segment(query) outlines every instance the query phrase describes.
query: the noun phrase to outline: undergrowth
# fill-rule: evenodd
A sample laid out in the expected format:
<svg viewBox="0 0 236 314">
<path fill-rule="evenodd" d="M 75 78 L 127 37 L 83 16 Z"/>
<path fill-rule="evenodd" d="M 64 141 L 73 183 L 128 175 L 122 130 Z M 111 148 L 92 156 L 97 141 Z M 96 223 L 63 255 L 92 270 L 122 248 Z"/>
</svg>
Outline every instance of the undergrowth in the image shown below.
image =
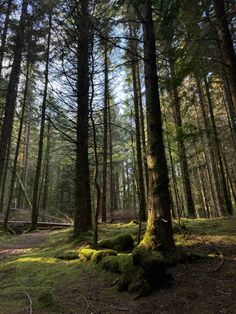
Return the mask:
<svg viewBox="0 0 236 314">
<path fill-rule="evenodd" d="M 0 277 L 1 285 L 0 296 L 1 314 L 6 314 L 27 313 L 29 306 L 29 301 L 23 293 L 29 294 L 32 299 L 34 312 L 38 314 L 55 313 L 77 313 L 75 303 L 68 302 L 67 296 L 74 289 L 83 288 L 83 279 L 86 283 L 90 275 L 94 276 L 97 282 L 113 282 L 118 276 L 101 269 L 101 266 L 91 262 L 84 262 L 79 259 L 79 250 L 92 241 L 92 232 L 87 232 L 76 241 L 72 240 L 72 230 L 70 229 L 49 232 L 47 238 L 41 246 L 29 250 L 24 254 L 13 256 L 0 255 Z M 236 218 L 221 218 L 217 219 L 193 219 L 195 220 L 181 219 L 187 230 L 187 235 L 183 235 L 180 230 L 175 236 L 177 245 L 182 247 L 194 245 L 200 239 L 204 241 L 232 243 L 236 243 L 236 230 L 235 226 L 236 222 Z M 102 240 L 113 238 L 123 234 L 131 234 L 135 241 L 137 237 L 138 227 L 134 222 L 129 224 L 122 224 L 106 225 L 100 226 L 99 239 Z M 4 250 L 11 245 L 15 245 L 20 239 L 23 241 L 26 235 L 9 236 L 0 233 L 0 249 Z M 107 293 L 117 294 L 116 288 L 109 288 Z M 112 256 L 106 258 L 106 262 L 113 260 Z"/>
</svg>

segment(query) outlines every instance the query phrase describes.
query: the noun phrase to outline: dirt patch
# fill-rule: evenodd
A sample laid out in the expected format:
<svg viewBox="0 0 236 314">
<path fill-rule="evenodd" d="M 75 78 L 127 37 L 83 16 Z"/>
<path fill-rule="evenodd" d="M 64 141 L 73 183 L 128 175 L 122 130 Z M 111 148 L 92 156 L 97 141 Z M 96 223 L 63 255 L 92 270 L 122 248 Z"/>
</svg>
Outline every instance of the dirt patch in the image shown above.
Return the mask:
<svg viewBox="0 0 236 314">
<path fill-rule="evenodd" d="M 24 254 L 28 252 L 32 249 L 37 247 L 44 242 L 48 235 L 49 231 L 42 231 L 38 232 L 28 233 L 20 235 L 14 244 L 4 245 L 4 247 L 0 247 L 0 260 L 4 260 L 12 256 L 14 256 Z"/>
</svg>

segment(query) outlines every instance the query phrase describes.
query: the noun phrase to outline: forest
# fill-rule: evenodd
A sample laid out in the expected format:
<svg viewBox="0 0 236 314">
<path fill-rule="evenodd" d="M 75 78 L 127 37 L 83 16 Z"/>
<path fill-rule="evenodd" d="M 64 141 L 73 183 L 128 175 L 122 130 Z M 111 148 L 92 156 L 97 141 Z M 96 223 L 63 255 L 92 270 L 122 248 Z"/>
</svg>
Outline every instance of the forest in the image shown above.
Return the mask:
<svg viewBox="0 0 236 314">
<path fill-rule="evenodd" d="M 0 0 L 0 293 L 0 314 L 95 313 L 207 313 L 235 314 L 236 308 L 236 227 L 236 0 Z"/>
</svg>

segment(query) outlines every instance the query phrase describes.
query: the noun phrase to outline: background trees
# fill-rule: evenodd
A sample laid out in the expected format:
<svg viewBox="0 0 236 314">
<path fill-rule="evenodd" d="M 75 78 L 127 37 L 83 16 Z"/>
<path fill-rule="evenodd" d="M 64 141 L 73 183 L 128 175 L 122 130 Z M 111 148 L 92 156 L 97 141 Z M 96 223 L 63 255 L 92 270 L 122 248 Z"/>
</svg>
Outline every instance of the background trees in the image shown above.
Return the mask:
<svg viewBox="0 0 236 314">
<path fill-rule="evenodd" d="M 1 126 L 0 149 L 1 208 L 5 213 L 7 208 L 25 209 L 30 212 L 32 206 L 32 229 L 36 228 L 38 217 L 45 220 L 51 217 L 74 217 L 74 236 L 92 227 L 92 219 L 95 209 L 99 210 L 98 220 L 107 221 L 139 218 L 144 221 L 149 214 L 148 232 L 164 245 L 172 246 L 171 225 L 171 210 L 174 217 L 215 217 L 234 214 L 236 195 L 236 166 L 234 157 L 236 146 L 235 103 L 235 9 L 231 1 L 202 1 L 192 4 L 181 0 L 153 1 L 139 7 L 135 1 L 53 1 L 50 6 L 44 1 L 9 1 L 1 5 L 0 30 L 0 107 Z M 95 180 L 101 191 L 100 201 L 98 201 Z"/>
</svg>

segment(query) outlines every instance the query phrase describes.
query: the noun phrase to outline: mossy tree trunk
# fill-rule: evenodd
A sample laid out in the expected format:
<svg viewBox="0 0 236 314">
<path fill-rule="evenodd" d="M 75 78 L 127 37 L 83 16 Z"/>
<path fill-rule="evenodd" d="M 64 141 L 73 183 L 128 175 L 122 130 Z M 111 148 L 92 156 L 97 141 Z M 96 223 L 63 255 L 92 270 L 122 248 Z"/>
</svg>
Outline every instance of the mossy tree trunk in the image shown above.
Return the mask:
<svg viewBox="0 0 236 314">
<path fill-rule="evenodd" d="M 171 202 L 169 188 L 169 184 L 167 162 L 165 152 L 163 136 L 161 111 L 158 84 L 158 80 L 156 58 L 156 53 L 154 29 L 152 15 L 152 10 L 151 1 L 149 0 L 144 4 L 142 6 L 142 19 L 144 34 L 144 49 L 145 71 L 146 100 L 147 114 L 148 153 L 149 184 L 148 199 L 148 219 L 146 232 L 141 244 L 149 248 L 154 249 L 161 246 L 166 249 L 172 248 L 175 246 L 173 236 L 171 216 Z"/>
</svg>

